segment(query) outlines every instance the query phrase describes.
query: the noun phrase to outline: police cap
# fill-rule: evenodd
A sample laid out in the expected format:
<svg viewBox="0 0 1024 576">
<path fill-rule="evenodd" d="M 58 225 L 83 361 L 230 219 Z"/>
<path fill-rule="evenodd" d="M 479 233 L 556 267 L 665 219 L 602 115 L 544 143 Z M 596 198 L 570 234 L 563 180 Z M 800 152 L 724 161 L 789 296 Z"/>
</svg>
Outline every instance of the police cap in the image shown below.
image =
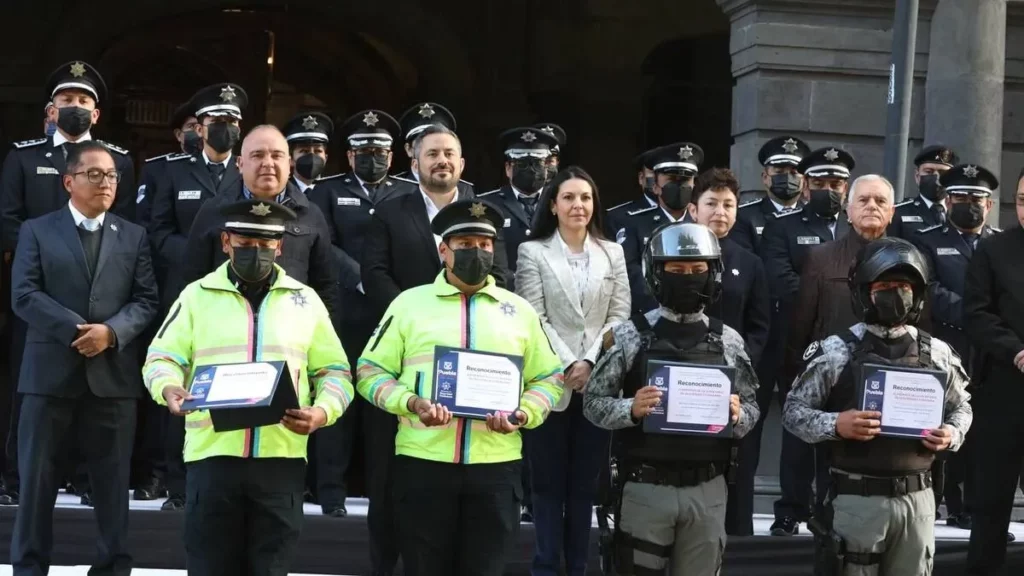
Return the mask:
<svg viewBox="0 0 1024 576">
<path fill-rule="evenodd" d="M 556 156 L 560 154 L 561 148 L 565 146 L 567 137 L 564 129 L 559 125 L 552 123 L 540 123 L 533 126 L 555 137 L 557 144 L 551 149 L 552 155 Z"/>
<path fill-rule="evenodd" d="M 362 111 L 351 116 L 342 124 L 341 131 L 345 135 L 350 149 L 373 148 L 380 148 L 390 150 L 395 139 L 402 132 L 398 122 L 391 116 L 383 111 L 370 109 Z"/>
<path fill-rule="evenodd" d="M 855 160 L 849 152 L 835 147 L 827 147 L 815 150 L 804 157 L 798 166 L 798 171 L 807 177 L 816 178 L 836 178 L 849 179 L 852 171 L 855 166 Z"/>
<path fill-rule="evenodd" d="M 107 94 L 107 87 L 102 77 L 94 67 L 84 61 L 72 61 L 61 65 L 49 75 L 46 85 L 47 96 L 52 100 L 59 91 L 74 89 L 85 91 L 91 95 L 97 103 L 105 101 Z"/>
<path fill-rule="evenodd" d="M 645 153 L 645 162 L 654 172 L 682 172 L 686 174 L 697 174 L 704 159 L 704 153 L 701 147 L 696 144 L 688 142 L 680 142 L 656 148 Z"/>
<path fill-rule="evenodd" d="M 652 156 L 649 154 L 656 149 L 649 149 L 635 156 L 633 162 L 634 170 L 639 172 L 645 169 L 652 170 L 653 166 L 651 162 Z"/>
<path fill-rule="evenodd" d="M 536 127 L 520 127 L 504 131 L 499 137 L 499 143 L 507 159 L 516 159 L 525 157 L 546 158 L 552 154 L 552 149 L 558 146 L 558 141 L 556 137 Z"/>
<path fill-rule="evenodd" d="M 443 126 L 455 133 L 457 126 L 456 119 L 448 109 L 438 103 L 424 102 L 415 105 L 406 110 L 399 118 L 400 129 L 406 143 L 411 142 L 420 133 L 431 126 Z"/>
<path fill-rule="evenodd" d="M 959 163 L 959 157 L 952 148 L 941 145 L 933 145 L 923 148 L 914 160 L 914 165 L 918 167 L 926 163 L 943 165 L 951 168 Z"/>
<path fill-rule="evenodd" d="M 248 106 L 248 96 L 244 89 L 237 84 L 229 83 L 219 83 L 201 89 L 194 94 L 190 100 L 194 107 L 194 113 L 197 118 L 208 116 L 227 116 L 240 120 L 243 112 Z"/>
<path fill-rule="evenodd" d="M 811 153 L 808 145 L 800 139 L 790 136 L 780 136 L 765 143 L 760 150 L 758 156 L 759 161 L 762 166 L 798 166 L 803 159 Z"/>
<path fill-rule="evenodd" d="M 170 119 L 170 129 L 181 129 L 187 119 L 194 116 L 194 110 L 193 105 L 190 101 L 186 101 L 177 107 L 173 112 Z"/>
<path fill-rule="evenodd" d="M 485 199 L 477 198 L 452 202 L 437 213 L 431 223 L 431 232 L 445 239 L 451 236 L 477 235 L 494 238 L 502 227 L 504 222 L 504 216 L 500 209 Z"/>
<path fill-rule="evenodd" d="M 253 198 L 225 205 L 220 212 L 226 219 L 223 229 L 228 232 L 248 237 L 268 239 L 279 239 L 283 237 L 286 223 L 293 221 L 297 218 L 296 213 L 291 209 L 273 201 L 261 200 Z"/>
<path fill-rule="evenodd" d="M 945 189 L 948 194 L 957 195 L 971 195 L 977 197 L 989 197 L 999 186 L 998 180 L 994 174 L 983 166 L 970 164 L 956 165 L 940 176 L 940 183 Z"/>
<path fill-rule="evenodd" d="M 285 125 L 283 131 L 286 139 L 289 144 L 301 142 L 328 143 L 331 135 L 334 131 L 334 124 L 329 116 L 321 112 L 303 112 L 292 117 Z"/>
</svg>

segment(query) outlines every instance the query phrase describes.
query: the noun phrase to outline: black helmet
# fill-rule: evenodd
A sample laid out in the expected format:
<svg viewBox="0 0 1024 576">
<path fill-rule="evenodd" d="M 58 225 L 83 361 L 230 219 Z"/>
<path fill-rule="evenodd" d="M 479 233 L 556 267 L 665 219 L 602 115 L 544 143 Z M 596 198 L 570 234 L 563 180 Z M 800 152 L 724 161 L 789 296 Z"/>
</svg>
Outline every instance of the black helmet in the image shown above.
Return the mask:
<svg viewBox="0 0 1024 576">
<path fill-rule="evenodd" d="M 643 252 L 642 261 L 644 278 L 652 294 L 660 301 L 663 269 L 662 263 L 672 261 L 703 261 L 708 263 L 709 271 L 708 284 L 703 293 L 705 297 L 705 305 L 715 300 L 721 289 L 721 277 L 723 266 L 721 258 L 721 249 L 718 239 L 710 229 L 703 225 L 692 223 L 675 222 L 664 225 L 655 230 Z"/>
<path fill-rule="evenodd" d="M 850 269 L 848 279 L 853 309 L 857 317 L 868 323 L 877 323 L 877 314 L 872 303 L 870 288 L 871 283 L 882 280 L 900 280 L 909 282 L 912 286 L 914 295 L 913 305 L 905 322 L 913 324 L 917 322 L 923 308 L 930 271 L 927 259 L 918 249 L 909 242 L 899 238 L 885 237 L 873 241 L 862 247 Z"/>
</svg>

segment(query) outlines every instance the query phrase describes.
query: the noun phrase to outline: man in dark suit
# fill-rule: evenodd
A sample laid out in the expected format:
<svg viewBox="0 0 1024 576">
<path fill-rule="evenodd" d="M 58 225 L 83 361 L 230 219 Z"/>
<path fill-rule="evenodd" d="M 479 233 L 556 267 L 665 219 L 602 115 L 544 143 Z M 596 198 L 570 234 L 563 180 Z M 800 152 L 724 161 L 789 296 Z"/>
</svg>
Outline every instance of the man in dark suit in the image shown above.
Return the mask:
<svg viewBox="0 0 1024 576">
<path fill-rule="evenodd" d="M 92 141 L 91 128 L 99 121 L 101 114 L 100 105 L 108 102 L 107 88 L 101 75 L 88 63 L 75 61 L 64 64 L 51 73 L 46 83 L 46 97 L 51 101 L 46 110 L 47 118 L 57 128 L 50 137 L 16 143 L 5 159 L 0 180 L 0 235 L 5 267 L 9 266 L 17 245 L 20 227 L 26 220 L 47 214 L 67 205 L 67 195 L 60 178 L 65 172 L 69 143 Z M 134 166 L 128 151 L 108 143 L 104 143 L 113 154 L 116 168 L 123 176 L 118 184 L 112 210 L 124 218 L 133 219 L 135 203 Z M 0 504 L 18 504 L 17 436 L 20 396 L 15 393 L 13 398 L 4 481 L 4 491 L 0 495 Z M 10 364 L 12 383 L 12 391 L 16 390 L 26 330 L 24 323 L 17 316 L 8 323 L 11 352 Z"/>
<path fill-rule="evenodd" d="M 404 149 L 411 162 L 413 158 L 413 143 L 418 134 L 430 126 L 443 126 L 457 133 L 457 124 L 454 115 L 446 108 L 438 103 L 430 102 L 421 102 L 410 107 L 398 119 L 404 142 Z M 415 170 L 409 169 L 391 177 L 412 185 L 410 189 L 415 190 L 419 182 L 419 175 Z M 471 197 L 475 192 L 473 183 L 460 179 L 457 184 L 460 196 Z"/>
<path fill-rule="evenodd" d="M 510 129 L 501 134 L 499 139 L 505 158 L 505 173 L 509 183 L 499 188 L 479 195 L 500 207 L 506 215 L 502 234 L 509 266 L 508 290 L 514 290 L 513 281 L 520 243 L 530 239 L 536 210 L 546 208 L 538 205 L 542 190 L 549 178 L 546 163 L 558 141 L 553 135 L 538 128 L 527 128 Z"/>
<path fill-rule="evenodd" d="M 943 175 L 958 163 L 958 156 L 951 148 L 939 145 L 926 146 L 913 160 L 916 167 L 914 176 L 919 188 L 919 196 L 901 202 L 896 205 L 896 212 L 887 232 L 888 236 L 904 238 L 912 242 L 915 231 L 933 226 L 945 224 L 947 215 L 945 201 L 946 193 L 940 181 Z"/>
<path fill-rule="evenodd" d="M 723 271 L 721 281 L 722 293 L 718 300 L 709 305 L 705 312 L 711 317 L 717 318 L 738 332 L 744 339 L 752 364 L 756 366 L 767 341 L 770 325 L 769 293 L 763 264 L 757 256 L 743 248 L 730 238 L 736 222 L 739 186 L 736 176 L 728 169 L 712 168 L 700 174 L 696 181 L 696 190 L 689 212 L 694 221 L 708 227 L 719 239 L 722 253 Z M 740 441 L 739 466 L 736 476 L 736 485 L 729 490 L 726 511 L 726 532 L 731 535 L 753 535 L 753 522 L 754 483 L 760 450 L 761 418 L 756 426 Z M 762 399 L 759 393 L 758 403 L 765 411 L 771 398 Z"/>
<path fill-rule="evenodd" d="M 99 529 L 98 558 L 91 574 L 129 574 L 132 566 L 127 544 L 130 455 L 135 428 L 136 402 L 143 392 L 136 339 L 156 317 L 158 306 L 157 292 L 145 230 L 107 211 L 114 202 L 115 187 L 120 178 L 113 156 L 102 143 L 84 142 L 70 149 L 63 183 L 71 197 L 67 207 L 23 224 L 13 267 L 13 309 L 29 326 L 19 389 L 24 396 L 19 432 L 19 453 L 22 495 L 11 542 L 11 559 L 15 574 L 45 574 L 49 569 L 52 538 L 52 514 L 58 490 L 56 481 L 67 438 L 77 439 L 89 473 Z"/>
<path fill-rule="evenodd" d="M 759 152 L 758 158 L 763 167 L 761 178 L 766 196 L 755 200 L 741 203 L 738 210 L 736 225 L 730 234 L 732 240 L 747 250 L 756 253 L 766 222 L 772 215 L 797 208 L 799 204 L 803 177 L 798 168 L 800 162 L 810 152 L 810 148 L 800 139 L 790 136 L 781 136 L 768 141 L 763 145 Z"/>
<path fill-rule="evenodd" d="M 443 266 L 437 248 L 442 238 L 431 233 L 430 223 L 439 210 L 454 201 L 475 197 L 459 192 L 457 184 L 464 166 L 461 144 L 454 132 L 442 126 L 430 126 L 419 134 L 414 143 L 413 169 L 419 173 L 419 189 L 378 205 L 366 233 L 361 270 L 363 287 L 378 323 L 390 304 L 402 291 L 433 282 Z M 397 425 L 395 417 L 368 404 L 363 419 L 368 472 L 370 551 L 374 574 L 391 574 L 399 557 L 392 499 L 391 463 L 394 456 Z M 498 285 L 504 287 L 509 274 L 505 261 L 505 251 L 499 240 L 494 247 L 494 262 L 491 273 Z"/>
</svg>

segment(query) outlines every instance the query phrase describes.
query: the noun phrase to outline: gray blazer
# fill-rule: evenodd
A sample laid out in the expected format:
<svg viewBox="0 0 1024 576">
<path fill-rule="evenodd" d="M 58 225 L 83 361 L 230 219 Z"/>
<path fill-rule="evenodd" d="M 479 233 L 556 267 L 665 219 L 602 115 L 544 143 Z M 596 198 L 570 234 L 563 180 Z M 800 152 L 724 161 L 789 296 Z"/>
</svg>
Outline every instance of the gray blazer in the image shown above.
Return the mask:
<svg viewBox="0 0 1024 576">
<path fill-rule="evenodd" d="M 589 280 L 581 302 L 561 240 L 557 231 L 551 237 L 525 242 L 519 246 L 515 285 L 517 293 L 530 302 L 539 315 L 544 330 L 553 348 L 566 367 L 579 360 L 587 360 L 596 363 L 603 336 L 611 327 L 628 319 L 631 306 L 630 292 L 623 250 L 619 244 L 589 237 L 587 243 L 590 259 Z M 563 394 L 554 411 L 564 411 L 571 399 L 571 394 Z"/>
</svg>

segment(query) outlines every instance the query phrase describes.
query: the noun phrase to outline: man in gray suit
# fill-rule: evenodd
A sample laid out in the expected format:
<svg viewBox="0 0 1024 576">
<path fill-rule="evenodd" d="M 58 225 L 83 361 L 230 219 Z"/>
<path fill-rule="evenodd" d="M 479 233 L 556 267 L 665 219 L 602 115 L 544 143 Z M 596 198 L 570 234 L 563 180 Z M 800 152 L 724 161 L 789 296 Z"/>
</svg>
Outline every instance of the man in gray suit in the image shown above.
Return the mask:
<svg viewBox="0 0 1024 576">
<path fill-rule="evenodd" d="M 136 339 L 156 316 L 159 303 L 145 230 L 107 211 L 114 202 L 120 177 L 111 154 L 101 143 L 83 142 L 69 149 L 63 187 L 71 194 L 68 206 L 22 224 L 12 270 L 12 308 L 28 327 L 18 392 L 24 394 L 18 437 L 22 494 L 11 543 L 11 562 L 17 575 L 48 573 L 52 538 L 52 513 L 58 489 L 56 482 L 67 437 L 78 438 L 88 468 L 99 529 L 98 558 L 90 574 L 129 574 L 132 566 L 127 544 L 130 455 L 135 429 L 137 400 L 143 391 Z"/>
</svg>

